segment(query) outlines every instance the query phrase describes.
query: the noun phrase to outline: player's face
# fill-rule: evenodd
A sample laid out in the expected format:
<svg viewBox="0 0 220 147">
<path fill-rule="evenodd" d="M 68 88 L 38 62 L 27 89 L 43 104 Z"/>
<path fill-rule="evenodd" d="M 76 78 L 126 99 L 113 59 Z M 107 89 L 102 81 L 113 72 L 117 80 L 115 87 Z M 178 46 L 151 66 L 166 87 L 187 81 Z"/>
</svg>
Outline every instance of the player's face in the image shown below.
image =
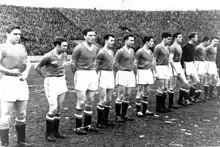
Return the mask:
<svg viewBox="0 0 220 147">
<path fill-rule="evenodd" d="M 9 34 L 8 32 L 6 35 L 7 37 L 7 41 L 8 40 L 12 43 L 14 44 L 19 43 L 21 36 L 21 30 L 17 29 L 12 30 Z"/>
<path fill-rule="evenodd" d="M 63 53 L 64 52 L 67 50 L 68 44 L 67 42 L 62 42 L 59 49 L 59 52 Z"/>
<path fill-rule="evenodd" d="M 167 45 L 171 45 L 172 39 L 172 37 L 168 37 L 166 38 L 165 39 L 165 44 Z"/>
<path fill-rule="evenodd" d="M 210 44 L 210 40 L 207 41 L 206 40 L 204 45 L 207 46 Z"/>
<path fill-rule="evenodd" d="M 218 39 L 213 39 L 213 41 L 212 41 L 214 46 L 216 47 L 217 45 L 218 47 L 219 41 Z"/>
<path fill-rule="evenodd" d="M 182 43 L 183 38 L 181 34 L 179 34 L 176 39 L 176 40 L 178 43 Z"/>
<path fill-rule="evenodd" d="M 195 35 L 194 39 L 193 37 L 192 40 L 195 44 L 196 43 L 198 42 L 198 35 Z"/>
<path fill-rule="evenodd" d="M 108 37 L 110 38 L 106 41 L 108 48 L 113 48 L 115 40 L 113 37 Z"/>
<path fill-rule="evenodd" d="M 125 41 L 127 42 L 125 42 L 128 47 L 133 47 L 135 42 L 134 41 L 134 37 L 130 37 Z"/>
<path fill-rule="evenodd" d="M 87 32 L 87 33 L 84 37 L 85 41 L 91 44 L 95 42 L 96 34 L 94 31 L 90 31 L 92 32 Z"/>
<path fill-rule="evenodd" d="M 148 44 L 151 49 L 154 45 L 154 39 L 152 37 L 148 43 Z"/>
</svg>

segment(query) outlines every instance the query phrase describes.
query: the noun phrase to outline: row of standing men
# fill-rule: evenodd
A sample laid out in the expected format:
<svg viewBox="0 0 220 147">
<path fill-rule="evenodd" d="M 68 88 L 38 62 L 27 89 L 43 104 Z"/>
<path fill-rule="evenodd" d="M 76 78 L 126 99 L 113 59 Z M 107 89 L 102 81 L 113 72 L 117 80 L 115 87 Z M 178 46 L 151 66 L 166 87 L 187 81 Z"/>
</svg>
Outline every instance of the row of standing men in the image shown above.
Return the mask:
<svg viewBox="0 0 220 147">
<path fill-rule="evenodd" d="M 83 33 L 85 41 L 74 48 L 71 62 L 67 63 L 67 55 L 65 52 L 68 46 L 68 42 L 65 38 L 57 37 L 54 41 L 54 49 L 44 55 L 42 60 L 36 64 L 35 69 L 38 74 L 44 78 L 44 84 L 45 94 L 49 104 L 49 110 L 46 116 L 46 141 L 55 142 L 57 138 L 67 138 L 59 130 L 61 115 L 61 111 L 67 88 L 65 78 L 65 64 L 69 64 L 74 74 L 74 84 L 77 100 L 75 114 L 75 133 L 79 135 L 84 135 L 90 132 L 96 132 L 106 127 L 116 125 L 111 121 L 109 121 L 109 112 L 111 108 L 112 94 L 116 84 L 117 86 L 117 97 L 115 101 L 115 107 L 116 123 L 122 123 L 135 120 L 128 116 L 127 112 L 133 88 L 137 86 L 137 92 L 135 100 L 136 110 L 136 116 L 141 117 L 148 115 L 152 116 L 155 114 L 148 110 L 148 99 L 150 92 L 150 86 L 156 81 L 157 88 L 156 101 L 156 112 L 161 113 L 165 113 L 180 108 L 174 102 L 174 90 L 176 86 L 176 80 L 180 80 L 179 98 L 177 103 L 184 106 L 201 100 L 200 96 L 202 84 L 204 87 L 204 96 L 203 100 L 207 100 L 208 96 L 212 97 L 213 90 L 218 81 L 218 77 L 217 68 L 215 62 L 218 42 L 219 40 L 216 36 L 210 44 L 208 37 L 204 37 L 201 43 L 196 47 L 198 36 L 195 32 L 189 35 L 189 43 L 181 49 L 182 37 L 182 33 L 175 33 L 173 36 L 169 33 L 163 33 L 161 43 L 155 46 L 154 51 L 151 50 L 154 46 L 154 38 L 151 36 L 145 36 L 143 40 L 143 47 L 136 52 L 132 49 L 136 38 L 132 35 L 128 35 L 124 37 L 124 46 L 114 54 L 113 49 L 115 39 L 114 35 L 108 34 L 104 36 L 105 44 L 103 48 L 99 50 L 94 44 L 96 34 L 94 30 L 90 29 L 85 29 Z M 7 41 L 0 46 L 1 54 L 1 59 L 0 70 L 3 75 L 1 81 L 1 112 L 0 127 L 1 141 L 3 146 L 9 145 L 9 122 L 12 108 L 16 110 L 16 122 L 15 126 L 17 133 L 17 141 L 19 146 L 29 146 L 25 141 L 25 126 L 26 108 L 28 97 L 28 88 L 26 80 L 30 67 L 30 63 L 27 57 L 27 53 L 24 46 L 19 43 L 21 32 L 20 26 L 10 25 L 6 31 Z M 98 116 L 96 128 L 92 126 L 93 107 L 94 97 L 98 89 L 99 101 L 97 105 L 97 114 Z M 169 102 L 168 108 L 164 105 L 168 94 Z M 15 91 L 12 94 L 11 90 Z M 173 44 L 171 44 L 173 37 Z"/>
</svg>

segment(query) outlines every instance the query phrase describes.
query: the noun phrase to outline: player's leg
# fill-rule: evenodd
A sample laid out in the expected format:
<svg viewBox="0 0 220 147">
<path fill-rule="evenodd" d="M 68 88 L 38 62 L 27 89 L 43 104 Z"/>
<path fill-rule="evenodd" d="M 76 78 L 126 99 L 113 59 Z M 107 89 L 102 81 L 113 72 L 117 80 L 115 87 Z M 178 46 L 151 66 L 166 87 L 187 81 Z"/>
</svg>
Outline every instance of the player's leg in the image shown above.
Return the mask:
<svg viewBox="0 0 220 147">
<path fill-rule="evenodd" d="M 169 112 L 173 111 L 168 107 L 167 109 L 166 105 L 166 101 L 168 94 L 169 80 L 170 79 L 164 79 L 164 86 L 162 98 L 162 107 Z"/>
<path fill-rule="evenodd" d="M 117 71 L 116 75 L 116 79 L 115 79 L 117 87 L 117 97 L 115 101 L 115 106 L 116 118 L 116 122 L 122 123 L 126 121 L 122 118 L 122 102 L 125 98 L 125 94 L 126 90 L 125 92 L 126 88 L 125 87 L 126 83 L 127 75 L 125 71 Z"/>
<path fill-rule="evenodd" d="M 55 77 L 48 77 L 44 79 L 44 84 L 45 94 L 49 104 L 49 110 L 46 115 L 46 131 L 45 136 L 46 140 L 50 142 L 54 142 L 56 141 L 54 136 L 55 120 L 57 114 L 58 102 L 58 97 L 57 78 Z"/>
<path fill-rule="evenodd" d="M 75 128 L 74 130 L 76 134 L 81 135 L 85 135 L 88 133 L 84 130 L 83 125 L 83 119 L 84 111 L 85 107 L 86 97 L 85 91 L 83 91 L 77 90 L 76 93 L 77 102 L 76 103 L 75 118 Z"/>
<path fill-rule="evenodd" d="M 89 90 L 89 88 L 86 92 L 86 103 L 84 113 L 84 127 L 87 132 L 98 132 L 98 129 L 92 126 L 92 122 L 93 110 L 94 97 L 96 93 L 96 90 Z"/>
<path fill-rule="evenodd" d="M 122 118 L 126 121 L 134 121 L 134 118 L 132 118 L 129 116 L 128 115 L 128 108 L 132 93 L 132 87 L 128 86 L 130 87 L 126 87 L 125 90 L 125 96 L 123 97 L 122 104 Z"/>
<path fill-rule="evenodd" d="M 46 115 L 46 131 L 45 135 L 47 136 L 45 136 L 47 141 L 51 142 L 55 142 L 56 141 L 54 137 L 54 125 L 55 116 L 57 113 L 57 109 L 58 105 L 57 100 L 57 95 L 53 94 L 52 95 L 48 95 L 46 94 L 47 99 L 49 104 L 49 110 Z"/>
<path fill-rule="evenodd" d="M 169 106 L 167 106 L 171 109 L 178 109 L 179 107 L 174 104 L 174 90 L 176 86 L 176 82 L 177 78 L 176 76 L 171 76 L 173 77 L 170 77 L 168 94 L 169 98 Z"/>
<path fill-rule="evenodd" d="M 54 137 L 63 139 L 66 138 L 66 135 L 61 133 L 59 130 L 60 123 L 61 117 L 61 111 L 63 107 L 63 103 L 66 95 L 66 91 L 65 93 L 63 93 L 59 95 L 58 96 L 57 101 L 58 105 L 56 115 L 55 113 L 54 124 Z"/>
<path fill-rule="evenodd" d="M 165 87 L 164 88 L 165 82 L 165 80 L 163 79 L 158 79 L 157 82 L 157 87 L 156 102 L 156 112 L 160 113 L 164 113 L 168 112 L 165 108 L 164 110 L 164 105 L 163 101 L 164 103 L 164 98 L 163 91 Z"/>
<path fill-rule="evenodd" d="M 146 84 L 145 86 L 144 84 L 144 92 L 142 102 L 142 113 L 147 116 L 152 116 L 155 114 L 153 113 L 150 111 L 149 110 L 149 103 L 150 89 L 150 84 Z"/>
<path fill-rule="evenodd" d="M 145 115 L 142 113 L 147 113 L 142 111 L 142 110 L 146 108 L 142 106 L 146 106 L 142 104 L 146 101 L 143 101 L 144 93 L 144 85 L 146 84 L 147 80 L 147 78 L 151 78 L 148 75 L 147 70 L 142 70 L 138 69 L 137 71 L 136 78 L 137 86 L 136 101 L 136 114 L 138 117 L 142 117 Z"/>
<path fill-rule="evenodd" d="M 97 122 L 97 127 L 100 128 L 104 128 L 104 111 L 106 99 L 106 89 L 101 87 L 99 87 L 99 102 L 97 106 L 97 113 L 98 117 Z"/>
<path fill-rule="evenodd" d="M 132 98 L 132 91 L 133 89 L 136 85 L 136 80 L 135 75 L 133 71 L 128 71 L 130 72 L 125 72 L 125 88 L 126 86 L 125 92 L 125 96 L 123 97 L 122 104 L 122 118 L 126 121 L 133 121 L 134 119 L 128 116 L 127 112 L 128 110 L 129 103 Z"/>
<path fill-rule="evenodd" d="M 75 119 L 75 128 L 74 130 L 76 134 L 81 135 L 85 135 L 88 133 L 84 130 L 83 121 L 83 120 L 85 108 L 87 98 L 86 97 L 86 92 L 88 88 L 89 84 L 89 81 L 91 77 L 90 72 L 83 70 L 79 70 L 78 72 L 77 70 L 74 76 L 74 83 L 76 91 L 76 96 L 77 100 L 76 102 Z"/>
<path fill-rule="evenodd" d="M 212 74 L 211 77 L 211 84 L 209 86 L 209 97 L 211 98 L 215 98 L 214 91 L 216 85 L 218 81 L 218 77 L 217 74 Z"/>
<path fill-rule="evenodd" d="M 188 94 L 189 82 L 186 77 L 186 74 L 185 76 L 183 69 L 181 73 L 180 71 L 180 74 L 177 75 L 177 78 L 181 84 L 181 86 L 179 90 L 179 98 L 177 104 L 182 106 L 186 106 L 185 99 L 186 98 L 187 100 Z"/>
<path fill-rule="evenodd" d="M 200 74 L 198 75 L 199 79 L 199 81 L 197 89 L 195 93 L 194 100 L 197 102 L 201 101 L 201 99 L 202 99 L 200 95 L 201 95 L 202 89 L 204 86 L 204 91 L 205 91 L 205 87 L 204 84 L 205 86 L 205 76 L 203 72 L 202 74 Z"/>
<path fill-rule="evenodd" d="M 199 77 L 197 73 L 196 72 L 192 72 L 191 75 L 191 85 L 189 93 L 189 100 L 188 104 L 192 104 L 190 103 L 194 101 L 192 101 L 194 98 L 195 102 L 198 102 L 200 98 L 201 92 L 201 90 L 199 88 L 201 84 L 200 83 Z"/>
<path fill-rule="evenodd" d="M 16 116 L 15 123 L 15 127 L 17 134 L 17 144 L 20 146 L 32 146 L 28 144 L 27 144 L 25 140 L 26 132 L 25 134 L 26 126 L 26 114 L 27 102 L 26 100 L 24 101 L 16 101 L 14 105 L 15 105 Z"/>
<path fill-rule="evenodd" d="M 185 70 L 186 78 L 189 83 L 190 86 L 188 96 L 185 95 L 183 98 L 184 98 L 184 103 L 187 105 L 191 104 L 190 99 L 194 98 L 195 90 L 196 90 L 194 84 L 193 86 L 194 81 L 193 83 L 193 76 L 191 76 L 197 72 L 196 69 L 196 68 L 193 62 L 185 62 Z M 180 95 L 181 93 L 182 92 L 184 91 L 180 91 Z M 184 92 L 183 94 L 185 94 Z"/>
<path fill-rule="evenodd" d="M 220 99 L 220 82 L 219 73 L 218 75 L 218 81 L 216 85 L 217 93 L 217 99 Z"/>
<path fill-rule="evenodd" d="M 113 89 L 111 88 L 112 89 L 107 89 L 106 100 L 104 108 L 104 125 L 108 127 L 109 126 L 111 127 L 114 126 L 116 125 L 111 121 L 109 121 L 109 114 L 111 107 L 111 103 L 112 99 Z"/>
<path fill-rule="evenodd" d="M 116 122 L 120 122 L 121 123 L 122 122 L 123 124 L 124 121 L 121 116 L 122 114 L 121 115 L 122 103 L 123 98 L 124 100 L 125 94 L 125 86 L 121 85 L 118 85 L 117 88 L 117 97 L 115 101 L 115 106 L 116 118 Z"/>
<path fill-rule="evenodd" d="M 209 76 L 206 72 L 204 75 L 204 80 L 203 78 L 204 82 L 204 86 L 203 84 L 204 92 L 204 97 L 203 102 L 206 102 L 208 98 L 209 86 Z"/>
<path fill-rule="evenodd" d="M 136 100 L 135 105 L 136 103 L 136 115 L 139 117 L 143 117 L 144 115 L 142 109 L 143 111 L 143 105 L 141 107 L 142 102 L 143 103 L 144 89 L 144 85 L 138 84 L 137 87 Z"/>
<path fill-rule="evenodd" d="M 62 114 L 61 116 L 61 111 L 63 107 L 63 103 L 65 99 L 66 95 L 67 90 L 68 91 L 65 78 L 63 77 L 59 77 L 54 79 L 57 81 L 53 81 L 57 83 L 54 83 L 60 86 L 55 88 L 58 93 L 57 100 L 57 109 L 54 120 L 54 137 L 63 139 L 66 138 L 66 135 L 62 134 L 59 130 L 60 122 L 61 118 Z"/>
<path fill-rule="evenodd" d="M 115 124 L 111 121 L 109 121 L 109 113 L 111 108 L 111 104 L 113 92 L 115 85 L 114 81 L 115 83 L 114 75 L 113 71 L 100 71 L 99 82 L 100 102 L 100 106 L 103 108 L 101 116 L 102 120 L 102 124 L 106 127 L 110 126 L 114 126 Z M 99 116 L 98 117 L 99 119 Z"/>
<path fill-rule="evenodd" d="M 14 107 L 14 102 L 6 102 L 8 101 L 1 100 L 1 111 L 0 126 L 0 134 L 1 144 L 3 147 L 5 146 L 9 146 L 9 125 L 11 117 Z"/>
</svg>

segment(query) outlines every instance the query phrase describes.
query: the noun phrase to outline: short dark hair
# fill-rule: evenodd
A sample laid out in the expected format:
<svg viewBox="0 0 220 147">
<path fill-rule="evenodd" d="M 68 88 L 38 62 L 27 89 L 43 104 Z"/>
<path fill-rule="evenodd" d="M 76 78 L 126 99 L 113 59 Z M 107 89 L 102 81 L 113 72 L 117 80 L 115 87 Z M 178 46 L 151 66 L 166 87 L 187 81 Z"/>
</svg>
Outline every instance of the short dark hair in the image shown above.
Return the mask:
<svg viewBox="0 0 220 147">
<path fill-rule="evenodd" d="M 149 40 L 153 39 L 153 36 L 144 36 L 143 40 L 142 41 L 144 45 L 145 43 L 151 41 Z"/>
<path fill-rule="evenodd" d="M 61 45 L 62 42 L 67 42 L 67 40 L 65 38 L 61 37 L 56 37 L 53 43 L 55 45 L 53 46 L 60 45 Z"/>
<path fill-rule="evenodd" d="M 135 38 L 134 35 L 130 34 L 126 35 L 123 37 L 124 42 L 125 41 L 128 40 L 129 37 L 131 37 Z"/>
<path fill-rule="evenodd" d="M 194 38 L 197 34 L 198 36 L 198 33 L 197 32 L 194 32 L 190 33 L 191 34 L 187 37 L 190 39 Z"/>
<path fill-rule="evenodd" d="M 94 30 L 90 28 L 86 28 L 86 29 L 82 31 L 84 32 L 82 32 L 84 36 L 86 36 L 88 32 L 93 32 Z"/>
<path fill-rule="evenodd" d="M 10 24 L 6 29 L 7 34 L 8 33 L 10 33 L 15 29 L 19 29 L 20 31 L 21 27 L 21 26 L 14 24 Z"/>
<path fill-rule="evenodd" d="M 172 37 L 173 36 L 169 33 L 167 32 L 163 32 L 165 33 L 162 33 L 161 37 L 164 38 Z"/>
<path fill-rule="evenodd" d="M 104 40 L 108 40 L 110 37 L 115 38 L 115 36 L 111 34 L 107 34 L 104 36 Z"/>
<path fill-rule="evenodd" d="M 210 37 L 205 36 L 204 36 L 201 41 L 203 42 L 211 40 L 208 38 Z"/>
<path fill-rule="evenodd" d="M 180 35 L 182 34 L 179 32 L 173 34 L 173 39 L 177 38 L 179 34 Z"/>
</svg>

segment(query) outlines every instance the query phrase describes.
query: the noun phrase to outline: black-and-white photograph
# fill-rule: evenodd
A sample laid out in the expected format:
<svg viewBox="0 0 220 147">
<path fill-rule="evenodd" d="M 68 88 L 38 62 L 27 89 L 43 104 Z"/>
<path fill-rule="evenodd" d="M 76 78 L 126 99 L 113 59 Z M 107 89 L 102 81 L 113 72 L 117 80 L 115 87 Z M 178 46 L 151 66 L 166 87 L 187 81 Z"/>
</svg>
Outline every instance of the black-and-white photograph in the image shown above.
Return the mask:
<svg viewBox="0 0 220 147">
<path fill-rule="evenodd" d="M 101 0 L 56 0 L 52 1 L 40 0 L 35 1 L 19 0 L 0 0 L 0 147 L 7 147 L 190 147 L 194 146 L 201 147 L 220 147 L 220 38 L 220 9 L 218 0 L 201 1 L 197 0 Z"/>
</svg>

